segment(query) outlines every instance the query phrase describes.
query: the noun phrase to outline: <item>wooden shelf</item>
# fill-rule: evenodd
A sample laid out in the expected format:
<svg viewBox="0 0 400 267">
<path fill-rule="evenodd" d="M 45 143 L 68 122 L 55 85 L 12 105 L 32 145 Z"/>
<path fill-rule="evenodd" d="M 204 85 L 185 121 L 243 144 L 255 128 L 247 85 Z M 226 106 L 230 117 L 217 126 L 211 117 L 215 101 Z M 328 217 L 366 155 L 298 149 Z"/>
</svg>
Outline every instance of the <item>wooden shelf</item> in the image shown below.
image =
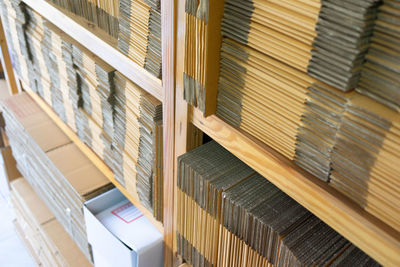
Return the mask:
<svg viewBox="0 0 400 267">
<path fill-rule="evenodd" d="M 77 17 L 75 15 L 73 19 L 51 4 L 44 0 L 23 0 L 25 3 L 45 18 L 88 49 L 139 86 L 162 102 L 163 100 L 163 92 L 161 80 L 152 75 L 146 70 L 128 58 L 103 39 L 107 38 L 106 34 L 102 32 L 92 24 L 85 22 L 85 24 L 75 22 L 78 21 L 85 21 Z"/>
<path fill-rule="evenodd" d="M 92 150 L 84 143 L 80 140 L 76 133 L 67 125 L 63 122 L 48 104 L 38 95 L 33 91 L 21 80 L 22 86 L 24 89 L 34 100 L 46 113 L 56 124 L 77 146 L 108 179 L 123 193 L 125 197 L 131 201 L 149 220 L 162 234 L 164 230 L 162 223 L 156 220 L 151 212 L 141 204 L 139 200 L 134 197 L 122 186 L 119 183 L 114 177 L 114 175 L 110 168 L 106 165 L 102 159 Z"/>
<path fill-rule="evenodd" d="M 400 233 L 391 228 L 375 217 L 366 212 L 352 201 L 326 183 L 307 173 L 271 148 L 229 125 L 214 115 L 204 118 L 200 110 L 194 109 L 189 113 L 189 119 L 193 124 L 270 181 L 346 238 L 379 262 L 386 266 L 400 266 Z"/>
</svg>

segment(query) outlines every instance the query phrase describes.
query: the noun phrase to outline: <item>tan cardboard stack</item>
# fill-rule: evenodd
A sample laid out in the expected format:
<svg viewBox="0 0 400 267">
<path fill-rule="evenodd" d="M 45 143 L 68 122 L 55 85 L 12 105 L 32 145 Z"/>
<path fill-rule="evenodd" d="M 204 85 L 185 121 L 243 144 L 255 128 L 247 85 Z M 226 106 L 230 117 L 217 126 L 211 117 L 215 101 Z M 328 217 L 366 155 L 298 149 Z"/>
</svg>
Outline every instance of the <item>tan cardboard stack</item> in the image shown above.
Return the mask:
<svg viewBox="0 0 400 267">
<path fill-rule="evenodd" d="M 216 29 L 210 29 L 209 24 L 218 17 L 219 4 L 186 0 L 185 35 L 184 96 L 187 101 L 208 116 L 211 103 L 207 97 L 218 89 L 216 114 L 226 122 L 247 133 L 271 147 L 313 175 L 326 182 L 354 200 L 363 208 L 396 229 L 400 229 L 397 222 L 400 209 L 398 202 L 397 177 L 400 167 L 395 162 L 400 153 L 397 136 L 400 61 L 399 54 L 399 1 L 386 0 L 350 1 L 333 1 L 329 0 L 299 1 L 226 0 L 223 11 L 220 32 L 222 36 L 221 44 L 217 45 Z M 207 55 L 220 48 L 219 66 L 219 82 L 214 86 L 210 81 L 216 71 L 207 61 Z M 370 97 L 371 101 L 361 97 L 360 93 Z"/>
<path fill-rule="evenodd" d="M 212 141 L 181 156 L 178 161 L 177 237 L 178 253 L 188 262 L 195 266 L 380 266 L 375 261 L 356 247 L 311 213 L 218 144 Z"/>
<path fill-rule="evenodd" d="M 366 210 L 398 231 L 400 231 L 400 181 L 399 177 L 400 139 L 400 114 L 368 97 L 355 93 L 347 103 L 337 135 L 332 155 L 332 171 L 330 184 L 353 200 Z"/>
<path fill-rule="evenodd" d="M 116 179 L 134 196 L 138 197 L 144 206 L 153 212 L 156 219 L 162 220 L 163 208 L 163 198 L 162 159 L 162 103 L 139 87 L 125 78 L 122 74 L 116 71 L 115 78 L 115 101 L 113 149 L 114 171 Z"/>
<path fill-rule="evenodd" d="M 26 45 L 25 38 L 23 32 L 23 25 L 26 20 L 25 16 L 20 7 L 21 1 L 19 0 L 5 0 L 0 2 L 1 9 L 3 21 L 2 21 L 7 40 L 8 45 L 10 52 L 10 56 L 12 60 L 14 69 L 19 76 L 29 81 L 28 62 L 24 58 L 28 53 L 26 49 Z"/>
<path fill-rule="evenodd" d="M 364 64 L 360 81 L 357 89 L 360 93 L 364 94 L 393 109 L 399 112 L 400 102 L 400 87 L 399 83 L 400 77 L 400 31 L 399 27 L 400 23 L 400 5 L 399 1 L 394 0 L 384 0 L 380 8 L 370 47 L 366 56 L 367 62 Z"/>
<path fill-rule="evenodd" d="M 39 266 L 93 266 L 91 264 L 52 213 L 24 178 L 20 178 L 11 182 L 12 191 L 11 198 L 19 226 L 22 228 L 24 235 L 38 261 Z"/>
<path fill-rule="evenodd" d="M 80 1 L 72 0 L 48 0 L 48 1 L 65 10 L 83 18 L 97 26 L 111 36 L 115 38 L 118 36 L 118 30 L 119 0 L 108 1 L 110 0 L 78 0 Z"/>
<path fill-rule="evenodd" d="M 87 239 L 82 207 L 85 201 L 113 187 L 108 180 L 91 162 L 63 133 L 54 123 L 26 93 L 3 100 L 3 107 L 7 133 L 19 170 L 46 204 L 71 237 L 77 244 L 89 260 L 91 254 Z"/>
<path fill-rule="evenodd" d="M 29 7 L 25 7 L 23 11 L 27 16 L 25 27 L 25 36 L 28 41 L 26 46 L 32 57 L 18 53 L 25 62 L 29 62 L 29 71 L 35 79 L 21 77 L 24 82 L 47 102 L 64 122 L 68 124 L 77 134 L 113 171 L 117 180 L 135 197 L 141 201 L 143 205 L 153 212 L 156 219 L 162 220 L 163 209 L 162 148 L 162 103 L 136 85 L 129 81 L 120 73 L 115 74 L 115 70 L 80 44 L 70 38 L 59 29 L 44 20 Z"/>
<path fill-rule="evenodd" d="M 237 127 L 253 135 L 290 159 L 295 158 L 298 130 L 307 107 L 306 100 L 311 86 L 318 84 L 334 93 L 339 90 L 346 91 L 354 88 L 357 83 L 360 70 L 372 31 L 377 10 L 377 1 L 355 1 L 351 2 L 319 1 L 300 2 L 294 1 L 242 1 L 230 0 L 225 2 L 224 16 L 221 30 L 223 38 L 221 52 L 217 115 Z M 343 24 L 343 19 L 349 23 Z"/>
<path fill-rule="evenodd" d="M 72 42 L 73 59 L 74 67 L 76 72 L 78 91 L 80 95 L 78 104 L 79 108 L 76 112 L 80 113 L 80 117 L 85 118 L 77 121 L 77 129 L 84 129 L 80 135 L 101 159 L 105 160 L 110 165 L 110 158 L 112 153 L 111 149 L 111 145 L 113 133 L 113 108 L 110 100 L 114 92 L 113 80 L 115 69 L 110 66 L 92 53 L 76 42 Z"/>
<path fill-rule="evenodd" d="M 150 6 L 144 0 L 120 0 L 119 28 L 118 41 L 118 49 L 129 58 L 147 70 L 152 74 L 158 78 L 161 78 L 161 20 L 160 9 L 154 9 L 154 7 L 159 6 L 159 2 L 155 5 Z"/>
</svg>

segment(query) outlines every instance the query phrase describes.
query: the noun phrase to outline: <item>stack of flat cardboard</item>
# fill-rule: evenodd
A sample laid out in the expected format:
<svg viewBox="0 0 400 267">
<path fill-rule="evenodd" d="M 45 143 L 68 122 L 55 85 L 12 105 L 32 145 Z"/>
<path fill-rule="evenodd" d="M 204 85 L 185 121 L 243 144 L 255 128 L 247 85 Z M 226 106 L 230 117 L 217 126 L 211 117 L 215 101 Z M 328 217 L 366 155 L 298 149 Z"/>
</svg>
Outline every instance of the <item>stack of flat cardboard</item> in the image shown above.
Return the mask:
<svg viewBox="0 0 400 267">
<path fill-rule="evenodd" d="M 161 17 L 159 9 L 155 9 L 147 4 L 145 0 L 120 0 L 119 26 L 118 43 L 118 48 L 121 52 L 155 76 L 159 78 L 161 77 Z M 154 2 L 158 7 L 159 5 L 156 0 Z"/>
<path fill-rule="evenodd" d="M 342 115 L 345 109 L 348 100 L 354 92 L 343 92 L 336 90 L 330 90 L 321 83 L 316 83 L 311 86 L 308 89 L 304 112 L 302 116 L 300 125 L 298 129 L 296 147 L 296 154 L 294 158 L 295 163 L 317 177 L 325 181 L 329 181 L 331 171 L 332 153 L 336 140 L 337 133 L 342 121 Z"/>
<path fill-rule="evenodd" d="M 45 36 L 44 41 L 44 51 L 47 56 L 45 57 L 47 66 L 52 84 L 52 90 L 58 99 L 48 104 L 50 104 L 59 116 L 69 127 L 75 131 L 77 131 L 75 120 L 75 113 L 77 106 L 76 102 L 73 101 L 74 97 L 73 96 L 76 90 L 70 91 L 71 84 L 73 85 L 76 78 L 69 73 L 72 68 L 71 44 L 72 40 L 63 32 L 47 21 L 44 25 Z"/>
<path fill-rule="evenodd" d="M 24 178 L 19 178 L 11 183 L 12 191 L 11 197 L 18 223 L 21 227 L 28 243 L 39 262 L 39 265 L 46 266 L 93 266 L 84 255 L 52 213 Z"/>
<path fill-rule="evenodd" d="M 73 51 L 73 60 L 77 78 L 79 79 L 78 86 L 78 90 L 80 93 L 79 105 L 80 109 L 76 111 L 81 113 L 85 120 L 79 120 L 85 124 L 78 127 L 86 129 L 83 133 L 88 144 L 96 153 L 102 159 L 109 162 L 108 158 L 112 155 L 111 146 L 113 131 L 113 113 L 110 99 L 114 91 L 113 80 L 115 69 L 104 62 L 99 58 L 79 44 L 75 42 L 72 43 Z M 99 73 L 102 77 L 98 76 Z"/>
<path fill-rule="evenodd" d="M 400 114 L 385 106 L 365 96 L 355 93 L 348 102 L 345 109 L 340 127 L 338 131 L 332 157 L 332 171 L 330 185 L 347 195 L 366 210 L 399 231 L 400 231 L 400 193 L 399 188 L 400 184 L 399 173 L 400 141 Z"/>
<path fill-rule="evenodd" d="M 28 18 L 25 24 L 27 43 L 27 48 L 31 53 L 31 57 L 19 53 L 21 59 L 29 63 L 29 72 L 34 74 L 34 79 L 23 78 L 24 82 L 40 95 L 77 134 L 81 140 L 89 146 L 113 171 L 117 180 L 135 197 L 140 200 L 149 210 L 154 211 L 155 218 L 162 220 L 163 209 L 162 149 L 162 103 L 128 80 L 121 74 L 115 75 L 114 69 L 53 25 L 46 21 L 27 6 L 23 10 Z M 115 90 L 114 83 L 118 85 Z"/>
<path fill-rule="evenodd" d="M 152 211 L 158 220 L 162 219 L 163 201 L 162 186 L 163 182 L 162 175 L 162 103 L 135 84 L 126 79 L 122 74 L 116 71 L 115 78 L 115 102 L 113 146 L 114 152 L 114 171 L 116 179 L 129 190 L 128 191 L 139 198 L 145 207 Z"/>
<path fill-rule="evenodd" d="M 195 266 L 328 266 L 334 266 L 352 263 L 362 266 L 380 266 L 375 261 L 357 248 L 327 225 L 264 178 L 216 143 L 212 141 L 180 157 L 178 161 L 178 210 L 177 221 L 178 253 L 188 262 Z"/>
<path fill-rule="evenodd" d="M 82 207 L 85 201 L 113 187 L 109 181 L 91 162 L 63 133 L 54 123 L 26 93 L 5 99 L 3 103 L 6 129 L 18 168 L 23 175 L 46 204 L 86 256 L 90 260 L 90 250 L 87 239 Z"/>
<path fill-rule="evenodd" d="M 302 2 L 292 1 L 244 1 L 230 0 L 225 2 L 225 7 L 221 30 L 223 38 L 221 52 L 217 115 L 235 126 L 240 128 L 253 135 L 290 159 L 295 155 L 298 131 L 303 116 L 306 112 L 307 96 L 312 85 L 317 83 L 335 93 L 340 90 L 347 91 L 354 88 L 358 80 L 360 70 L 372 31 L 377 9 L 377 1 L 357 1 L 353 2 L 315 1 Z M 350 23 L 342 23 L 343 19 Z"/>
<path fill-rule="evenodd" d="M 12 60 L 14 69 L 19 76 L 27 80 L 29 80 L 28 62 L 23 58 L 28 55 L 25 38 L 23 32 L 23 26 L 26 20 L 24 13 L 21 9 L 20 4 L 23 5 L 21 0 L 5 0 L 0 2 L 0 4 L 2 15 L 2 21 L 8 45 L 10 52 L 10 56 Z"/>
<path fill-rule="evenodd" d="M 368 53 L 366 57 L 367 62 L 364 64 L 360 81 L 357 90 L 362 93 L 391 108 L 398 111 L 400 107 L 400 87 L 399 83 L 400 77 L 400 40 L 399 36 L 400 32 L 399 28 L 400 22 L 400 5 L 399 1 L 384 0 L 382 5 L 379 10 L 378 18 L 374 29 L 374 33 Z"/>
<path fill-rule="evenodd" d="M 118 36 L 118 30 L 119 0 L 114 0 L 112 1 L 106 0 L 47 0 L 57 6 L 80 17 L 81 17 L 97 26 L 111 36 L 115 38 Z"/>
</svg>

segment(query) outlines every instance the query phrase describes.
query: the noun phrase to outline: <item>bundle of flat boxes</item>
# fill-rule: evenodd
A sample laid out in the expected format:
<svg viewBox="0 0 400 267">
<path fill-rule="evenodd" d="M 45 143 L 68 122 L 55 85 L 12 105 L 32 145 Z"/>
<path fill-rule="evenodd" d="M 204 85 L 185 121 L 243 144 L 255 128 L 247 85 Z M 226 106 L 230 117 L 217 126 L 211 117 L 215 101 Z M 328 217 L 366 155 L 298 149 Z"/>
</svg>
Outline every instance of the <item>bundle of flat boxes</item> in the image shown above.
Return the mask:
<svg viewBox="0 0 400 267">
<path fill-rule="evenodd" d="M 163 235 L 114 187 L 110 182 L 79 149 L 56 125 L 28 94 L 24 93 L 4 100 L 2 104 L 6 126 L 6 130 L 18 168 L 27 181 L 26 187 L 30 187 L 37 193 L 64 230 L 86 257 L 88 261 L 94 260 L 96 266 L 103 266 L 107 261 L 108 267 L 113 263 L 109 260 L 116 258 L 121 259 L 121 266 L 163 266 Z M 23 209 L 19 208 L 20 219 L 28 220 L 24 213 Z M 41 261 L 54 261 L 51 252 Z M 43 236 L 40 242 L 48 243 L 48 236 Z M 117 211 L 121 205 L 125 208 L 123 214 Z M 110 194 L 117 197 L 111 199 L 107 198 Z M 129 210 L 133 208 L 133 214 L 127 214 Z M 112 236 L 114 241 L 108 240 Z M 14 197 L 15 203 L 19 203 Z M 15 204 L 17 208 L 21 205 Z M 146 264 L 151 261 L 151 265 Z"/>
</svg>

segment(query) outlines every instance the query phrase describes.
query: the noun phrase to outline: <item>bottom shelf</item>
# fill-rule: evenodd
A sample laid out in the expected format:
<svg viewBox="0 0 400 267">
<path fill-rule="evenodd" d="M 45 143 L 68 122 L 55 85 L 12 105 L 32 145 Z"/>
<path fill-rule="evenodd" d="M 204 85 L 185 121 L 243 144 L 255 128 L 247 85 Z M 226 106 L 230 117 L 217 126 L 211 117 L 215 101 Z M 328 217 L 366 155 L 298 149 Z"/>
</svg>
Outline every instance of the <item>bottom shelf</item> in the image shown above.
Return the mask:
<svg viewBox="0 0 400 267">
<path fill-rule="evenodd" d="M 163 234 L 164 230 L 162 223 L 156 220 L 151 212 L 141 204 L 141 202 L 130 194 L 114 177 L 114 175 L 110 168 L 99 157 L 99 156 L 84 143 L 80 140 L 76 133 L 64 123 L 47 103 L 38 95 L 33 91 L 21 80 L 20 80 L 23 88 L 56 124 L 77 146 L 106 177 L 121 191 L 130 202 L 138 208 L 157 229 Z"/>
<path fill-rule="evenodd" d="M 191 121 L 194 125 L 220 144 L 256 171 L 265 177 L 276 186 L 314 214 L 366 253 L 385 266 L 400 266 L 400 233 L 396 231 L 375 217 L 365 211 L 348 198 L 325 183 L 302 170 L 293 163 L 269 147 L 226 123 L 214 115 L 204 118 L 199 110 L 193 109 L 191 113 Z"/>
</svg>

